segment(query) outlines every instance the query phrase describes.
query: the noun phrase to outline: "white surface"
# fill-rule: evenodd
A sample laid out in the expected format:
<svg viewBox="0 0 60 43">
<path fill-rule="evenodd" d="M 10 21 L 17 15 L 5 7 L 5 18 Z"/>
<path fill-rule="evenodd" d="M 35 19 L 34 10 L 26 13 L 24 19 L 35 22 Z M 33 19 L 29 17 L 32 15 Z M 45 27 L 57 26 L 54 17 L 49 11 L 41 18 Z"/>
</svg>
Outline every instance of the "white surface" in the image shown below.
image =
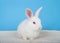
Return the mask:
<svg viewBox="0 0 60 43">
<path fill-rule="evenodd" d="M 31 40 L 29 41 L 28 39 L 28 41 L 21 39 L 20 40 L 17 36 L 17 32 L 15 31 L 0 31 L 0 43 L 60 43 L 60 31 L 53 31 L 49 30 L 51 31 L 47 30 L 45 30 L 41 31 L 41 33 L 40 38 L 39 38 L 35 40 Z"/>
</svg>

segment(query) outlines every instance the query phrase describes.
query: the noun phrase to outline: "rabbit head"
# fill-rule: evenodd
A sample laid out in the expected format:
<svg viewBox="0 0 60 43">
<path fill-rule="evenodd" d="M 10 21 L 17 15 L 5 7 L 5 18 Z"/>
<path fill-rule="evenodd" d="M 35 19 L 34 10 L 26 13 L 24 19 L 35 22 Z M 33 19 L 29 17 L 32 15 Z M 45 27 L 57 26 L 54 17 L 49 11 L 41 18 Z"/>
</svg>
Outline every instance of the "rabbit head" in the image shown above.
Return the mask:
<svg viewBox="0 0 60 43">
<path fill-rule="evenodd" d="M 32 13 L 31 9 L 27 8 L 25 12 L 28 20 L 27 24 L 28 22 L 28 26 L 30 29 L 37 30 L 42 28 L 41 21 L 38 17 L 40 12 L 42 9 L 42 7 L 40 7 L 33 16 L 33 11 Z"/>
</svg>

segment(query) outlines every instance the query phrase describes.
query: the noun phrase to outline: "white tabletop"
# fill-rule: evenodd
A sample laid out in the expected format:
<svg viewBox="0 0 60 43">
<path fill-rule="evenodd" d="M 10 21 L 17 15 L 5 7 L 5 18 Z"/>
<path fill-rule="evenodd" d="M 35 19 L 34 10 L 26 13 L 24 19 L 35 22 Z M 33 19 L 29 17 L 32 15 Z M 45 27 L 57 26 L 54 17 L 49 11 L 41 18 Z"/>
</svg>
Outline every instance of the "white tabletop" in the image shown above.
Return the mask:
<svg viewBox="0 0 60 43">
<path fill-rule="evenodd" d="M 60 31 L 48 30 L 42 30 L 41 33 L 40 38 L 33 40 L 24 40 L 17 37 L 17 31 L 0 31 L 0 43 L 60 43 Z"/>
</svg>

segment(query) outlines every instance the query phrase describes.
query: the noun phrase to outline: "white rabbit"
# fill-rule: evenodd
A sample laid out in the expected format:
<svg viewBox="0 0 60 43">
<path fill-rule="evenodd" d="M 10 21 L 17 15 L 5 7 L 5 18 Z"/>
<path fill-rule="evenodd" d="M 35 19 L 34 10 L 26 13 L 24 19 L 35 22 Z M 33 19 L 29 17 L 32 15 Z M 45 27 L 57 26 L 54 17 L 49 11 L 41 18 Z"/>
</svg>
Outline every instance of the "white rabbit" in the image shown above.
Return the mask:
<svg viewBox="0 0 60 43">
<path fill-rule="evenodd" d="M 41 6 L 36 12 L 34 16 L 33 15 L 32 11 L 30 10 L 32 9 L 27 8 L 25 12 L 27 17 L 27 19 L 26 19 L 20 24 L 19 25 L 17 31 L 18 37 L 22 37 L 23 39 L 28 40 L 26 39 L 32 40 L 38 37 L 39 37 L 40 33 L 40 31 L 42 28 L 41 21 L 38 17 L 39 14 L 42 8 Z"/>
</svg>

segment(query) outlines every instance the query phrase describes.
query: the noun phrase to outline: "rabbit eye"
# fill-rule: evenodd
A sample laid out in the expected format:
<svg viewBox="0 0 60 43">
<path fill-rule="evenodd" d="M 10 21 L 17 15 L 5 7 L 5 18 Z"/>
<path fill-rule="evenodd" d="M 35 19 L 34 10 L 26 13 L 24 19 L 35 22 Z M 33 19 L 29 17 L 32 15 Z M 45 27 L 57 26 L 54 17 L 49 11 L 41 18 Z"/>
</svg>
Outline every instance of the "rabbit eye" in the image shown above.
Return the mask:
<svg viewBox="0 0 60 43">
<path fill-rule="evenodd" d="M 33 24 L 36 24 L 34 21 Z"/>
</svg>

